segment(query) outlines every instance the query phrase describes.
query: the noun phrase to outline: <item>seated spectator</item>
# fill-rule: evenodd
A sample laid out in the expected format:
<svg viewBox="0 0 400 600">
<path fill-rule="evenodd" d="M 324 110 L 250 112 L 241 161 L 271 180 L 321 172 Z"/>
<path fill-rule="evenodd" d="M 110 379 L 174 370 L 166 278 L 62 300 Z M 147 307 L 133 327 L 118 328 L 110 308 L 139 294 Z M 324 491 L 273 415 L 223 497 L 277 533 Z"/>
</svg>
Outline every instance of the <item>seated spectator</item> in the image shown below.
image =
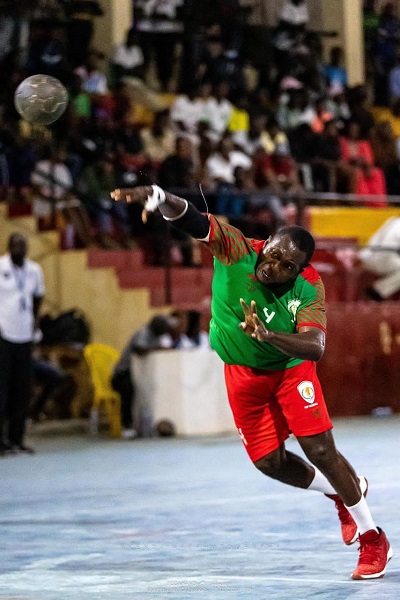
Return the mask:
<svg viewBox="0 0 400 600">
<path fill-rule="evenodd" d="M 313 121 L 311 122 L 311 126 L 312 130 L 316 133 L 321 133 L 324 129 L 326 123 L 334 118 L 334 116 L 326 107 L 326 103 L 324 98 L 319 98 L 315 103 L 315 115 Z"/>
<path fill-rule="evenodd" d="M 333 84 L 327 89 L 328 96 L 326 100 L 326 108 L 333 116 L 339 127 L 343 128 L 345 123 L 351 118 L 351 114 L 344 89 L 341 85 L 337 84 Z"/>
<path fill-rule="evenodd" d="M 168 190 L 179 189 L 192 189 L 195 184 L 195 174 L 194 149 L 190 139 L 179 135 L 176 140 L 175 153 L 167 157 L 161 164 L 159 171 L 159 184 L 164 188 Z"/>
<path fill-rule="evenodd" d="M 80 127 L 83 123 L 88 122 L 91 117 L 92 109 L 92 101 L 90 95 L 84 90 L 83 90 L 81 77 L 76 73 L 72 75 L 69 87 L 69 102 L 67 110 L 67 114 L 69 119 L 69 123 L 71 127 Z"/>
<path fill-rule="evenodd" d="M 345 188 L 340 191 L 350 192 L 350 188 L 349 179 L 352 174 L 354 176 L 353 169 L 341 161 L 341 147 L 339 139 L 339 133 L 335 121 L 332 120 L 327 122 L 322 133 L 313 138 L 313 143 L 312 169 L 315 191 L 330 192 L 338 191 L 338 179 L 345 180 Z"/>
<path fill-rule="evenodd" d="M 252 162 L 250 158 L 242 152 L 235 150 L 230 136 L 226 135 L 220 142 L 215 153 L 210 156 L 206 163 L 206 171 L 207 183 L 211 188 L 215 189 L 216 197 L 216 202 L 215 211 L 219 214 L 233 214 L 238 215 L 243 213 L 243 202 L 232 195 L 235 185 L 235 168 L 240 167 L 246 170 L 250 171 L 252 167 Z"/>
<path fill-rule="evenodd" d="M 373 300 L 380 301 L 389 299 L 395 294 L 400 291 L 400 217 L 390 217 L 369 240 L 365 248 L 360 251 L 360 259 L 363 266 L 366 270 L 375 274 L 379 277 L 367 291 L 368 297 Z"/>
<path fill-rule="evenodd" d="M 200 312 L 196 310 L 188 310 L 187 321 L 186 336 L 192 342 L 193 347 L 202 348 L 210 348 L 209 333 L 201 328 L 201 318 L 202 316 Z"/>
<path fill-rule="evenodd" d="M 242 93 L 237 95 L 236 99 L 233 104 L 232 109 L 231 116 L 229 122 L 227 126 L 227 130 L 232 134 L 233 138 L 237 137 L 244 136 L 248 133 L 250 126 L 250 118 L 248 110 L 248 97 L 247 93 Z"/>
<path fill-rule="evenodd" d="M 390 122 L 386 121 L 382 121 L 375 126 L 371 131 L 371 137 L 370 141 L 375 161 L 376 166 L 382 169 L 385 177 L 386 186 L 388 194 L 397 195 L 400 189 L 400 164 L 396 139 L 393 133 Z"/>
<path fill-rule="evenodd" d="M 88 164 L 83 170 L 77 183 L 77 189 L 81 200 L 87 212 L 94 221 L 98 229 L 99 242 L 103 248 L 111 249 L 124 247 L 129 249 L 135 246 L 130 237 L 130 226 L 127 205 L 113 202 L 110 196 L 111 191 L 117 187 L 116 173 L 114 163 L 114 157 L 105 155 L 96 159 L 93 163 Z"/>
<path fill-rule="evenodd" d="M 177 130 L 177 133 L 182 132 L 193 134 L 196 134 L 198 121 L 202 118 L 201 108 L 196 100 L 196 90 L 193 89 L 186 94 L 181 94 L 177 96 L 170 109 L 170 117 Z"/>
<path fill-rule="evenodd" d="M 104 55 L 98 51 L 92 50 L 88 54 L 83 64 L 75 69 L 75 73 L 81 78 L 83 90 L 95 97 L 107 94 L 108 90 L 107 78 L 100 66 L 101 60 L 104 60 Z"/>
<path fill-rule="evenodd" d="M 300 89 L 291 89 L 288 93 L 281 96 L 280 103 L 277 113 L 277 119 L 281 128 L 285 131 L 296 128 L 302 123 L 307 123 L 311 125 L 315 117 L 315 110 L 310 104 L 307 90 L 302 88 Z"/>
<path fill-rule="evenodd" d="M 112 379 L 112 387 L 121 395 L 121 405 L 122 437 L 129 438 L 135 437 L 137 434 L 145 436 L 148 432 L 143 431 L 143 423 L 134 423 L 133 414 L 135 387 L 131 370 L 131 357 L 133 353 L 142 356 L 150 352 L 158 350 L 166 350 L 175 348 L 180 335 L 180 323 L 178 317 L 158 315 L 152 318 L 149 323 L 134 333 L 122 352 L 119 360 L 114 368 Z"/>
<path fill-rule="evenodd" d="M 343 136 L 340 137 L 341 153 L 342 161 L 354 168 L 355 172 L 351 179 L 353 188 L 351 191 L 356 194 L 363 195 L 386 195 L 386 187 L 383 172 L 374 166 L 374 159 L 369 141 L 360 139 L 360 126 L 355 121 L 350 121 L 347 126 Z M 383 206 L 387 205 L 387 200 L 383 199 L 381 200 L 366 201 L 365 204 L 371 206 Z"/>
<path fill-rule="evenodd" d="M 130 28 L 127 33 L 124 42 L 116 46 L 110 60 L 110 80 L 113 85 L 122 82 L 124 76 L 143 78 L 144 74 L 144 58 L 142 50 L 140 46 L 139 37 L 135 28 Z"/>
<path fill-rule="evenodd" d="M 33 373 L 35 392 L 30 408 L 30 415 L 33 422 L 40 422 L 47 418 L 48 414 L 46 410 L 48 404 L 52 399 L 55 405 L 55 412 L 61 417 L 70 417 L 70 408 L 65 404 L 73 398 L 76 391 L 76 384 L 72 377 L 64 370 L 43 357 L 36 351 L 33 358 Z"/>
<path fill-rule="evenodd" d="M 239 165 L 245 169 L 250 170 L 252 166 L 252 161 L 247 155 L 240 151 L 234 150 L 233 142 L 231 136 L 225 135 L 219 143 L 216 150 L 208 159 L 206 163 L 207 175 L 207 182 L 213 189 L 217 188 L 221 185 L 230 186 L 234 184 L 235 180 L 234 171 Z"/>
<path fill-rule="evenodd" d="M 33 212 L 41 221 L 46 228 L 57 226 L 57 215 L 61 215 L 67 224 L 71 225 L 78 240 L 85 247 L 94 245 L 90 223 L 87 213 L 73 191 L 73 181 L 69 170 L 65 163 L 66 156 L 63 149 L 54 149 L 50 146 L 45 146 L 42 159 L 38 161 L 32 173 L 31 180 L 33 195 Z M 59 225 L 64 228 L 65 223 Z"/>
<path fill-rule="evenodd" d="M 299 177 L 298 166 L 292 158 L 284 149 L 277 148 L 274 154 L 261 153 L 255 160 L 255 181 L 259 188 L 263 189 L 265 188 L 275 194 L 285 194 L 283 193 L 297 194 L 303 190 Z"/>
<path fill-rule="evenodd" d="M 143 152 L 147 158 L 159 166 L 161 162 L 165 160 L 169 155 L 173 154 L 175 148 L 176 134 L 170 123 L 169 111 L 165 110 L 155 114 L 153 125 L 150 127 L 146 127 L 141 130 L 140 135 L 143 146 Z"/>
<path fill-rule="evenodd" d="M 206 117 L 210 126 L 210 134 L 213 135 L 215 142 L 219 141 L 227 129 L 231 117 L 233 106 L 231 102 L 227 99 L 230 93 L 230 88 L 229 84 L 225 82 L 221 82 L 213 88 L 213 96 L 208 100 L 206 110 L 207 112 Z"/>
<path fill-rule="evenodd" d="M 237 132 L 232 135 L 232 139 L 236 148 L 242 151 L 251 157 L 252 157 L 259 148 L 263 146 L 263 139 L 268 135 L 266 132 L 266 128 L 267 116 L 261 114 L 251 116 L 249 125 L 249 129 L 247 132 L 241 131 Z M 267 139 L 265 143 L 268 143 Z"/>
<path fill-rule="evenodd" d="M 265 129 L 261 134 L 261 146 L 267 154 L 272 154 L 289 155 L 290 151 L 289 142 L 286 134 L 280 127 L 278 121 L 273 118 L 271 118 L 267 121 Z"/>
</svg>

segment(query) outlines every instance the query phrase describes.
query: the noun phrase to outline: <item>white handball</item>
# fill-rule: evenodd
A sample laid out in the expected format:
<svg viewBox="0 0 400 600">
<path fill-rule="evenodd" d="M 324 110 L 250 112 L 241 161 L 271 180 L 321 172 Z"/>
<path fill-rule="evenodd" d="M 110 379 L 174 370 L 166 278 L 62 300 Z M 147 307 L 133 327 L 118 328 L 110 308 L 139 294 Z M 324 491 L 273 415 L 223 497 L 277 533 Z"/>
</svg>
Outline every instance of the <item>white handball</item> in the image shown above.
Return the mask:
<svg viewBox="0 0 400 600">
<path fill-rule="evenodd" d="M 66 109 L 68 102 L 68 93 L 66 87 L 57 79 L 48 75 L 38 74 L 29 77 L 20 83 L 15 92 L 14 97 L 14 102 L 16 109 L 21 116 L 29 122 L 44 125 L 48 125 L 59 119 Z"/>
</svg>

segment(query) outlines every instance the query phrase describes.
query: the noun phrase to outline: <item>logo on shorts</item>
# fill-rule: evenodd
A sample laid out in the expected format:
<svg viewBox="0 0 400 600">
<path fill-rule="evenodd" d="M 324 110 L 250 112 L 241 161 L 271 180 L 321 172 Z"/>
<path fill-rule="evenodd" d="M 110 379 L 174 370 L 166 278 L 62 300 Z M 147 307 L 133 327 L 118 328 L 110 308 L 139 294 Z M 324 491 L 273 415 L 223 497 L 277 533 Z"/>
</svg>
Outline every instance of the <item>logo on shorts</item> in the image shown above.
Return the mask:
<svg viewBox="0 0 400 600">
<path fill-rule="evenodd" d="M 311 405 L 314 402 L 315 398 L 315 392 L 313 384 L 311 381 L 302 381 L 297 387 L 298 391 L 300 395 L 303 399 L 304 400 Z"/>
</svg>

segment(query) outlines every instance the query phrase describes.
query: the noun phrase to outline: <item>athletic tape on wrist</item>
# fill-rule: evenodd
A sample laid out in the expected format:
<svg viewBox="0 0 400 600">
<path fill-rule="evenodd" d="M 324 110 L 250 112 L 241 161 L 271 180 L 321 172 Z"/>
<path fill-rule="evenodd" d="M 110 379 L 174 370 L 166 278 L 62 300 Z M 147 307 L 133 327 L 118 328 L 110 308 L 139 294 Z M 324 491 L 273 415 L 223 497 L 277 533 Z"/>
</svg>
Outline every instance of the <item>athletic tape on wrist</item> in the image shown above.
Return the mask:
<svg viewBox="0 0 400 600">
<path fill-rule="evenodd" d="M 166 195 L 164 191 L 159 186 L 155 184 L 151 186 L 153 190 L 152 194 L 148 196 L 144 207 L 146 211 L 150 212 L 154 212 L 160 205 L 164 203 L 166 199 Z"/>
</svg>

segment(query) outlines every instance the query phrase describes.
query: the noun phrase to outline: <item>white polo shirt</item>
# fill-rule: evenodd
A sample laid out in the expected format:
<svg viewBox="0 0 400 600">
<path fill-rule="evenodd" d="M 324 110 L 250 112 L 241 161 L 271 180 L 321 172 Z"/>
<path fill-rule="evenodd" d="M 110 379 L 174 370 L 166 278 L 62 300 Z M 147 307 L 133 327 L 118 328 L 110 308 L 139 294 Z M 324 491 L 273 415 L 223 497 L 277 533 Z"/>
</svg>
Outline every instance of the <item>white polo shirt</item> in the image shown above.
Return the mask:
<svg viewBox="0 0 400 600">
<path fill-rule="evenodd" d="M 10 256 L 7 254 L 0 257 L 0 336 L 7 341 L 17 343 L 24 343 L 32 341 L 34 324 L 33 297 L 43 297 L 45 293 L 44 279 L 41 267 L 35 262 L 25 259 L 23 267 L 19 268 L 14 265 Z"/>
</svg>

